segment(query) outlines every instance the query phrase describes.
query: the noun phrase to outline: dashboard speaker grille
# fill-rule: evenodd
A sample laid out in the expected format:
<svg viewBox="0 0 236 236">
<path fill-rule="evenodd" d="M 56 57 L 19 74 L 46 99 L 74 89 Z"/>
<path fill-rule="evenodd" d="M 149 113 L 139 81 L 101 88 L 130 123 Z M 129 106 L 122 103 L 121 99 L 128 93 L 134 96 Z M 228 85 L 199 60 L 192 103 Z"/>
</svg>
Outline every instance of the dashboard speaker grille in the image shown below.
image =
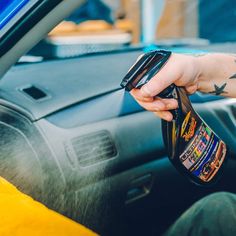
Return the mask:
<svg viewBox="0 0 236 236">
<path fill-rule="evenodd" d="M 107 160 L 117 155 L 117 151 L 114 143 L 109 132 L 105 130 L 101 131 L 82 136 L 78 137 L 72 139 L 72 145 L 77 156 L 78 160 L 80 166 L 84 167 L 92 165 L 102 161 Z"/>
</svg>

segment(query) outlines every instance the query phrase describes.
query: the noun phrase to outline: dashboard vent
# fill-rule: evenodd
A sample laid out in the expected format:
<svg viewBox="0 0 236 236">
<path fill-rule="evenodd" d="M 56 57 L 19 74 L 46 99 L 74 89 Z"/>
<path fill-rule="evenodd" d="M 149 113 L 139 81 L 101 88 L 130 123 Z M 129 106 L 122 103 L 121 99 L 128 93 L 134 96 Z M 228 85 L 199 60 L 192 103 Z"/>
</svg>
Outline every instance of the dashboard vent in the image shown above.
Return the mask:
<svg viewBox="0 0 236 236">
<path fill-rule="evenodd" d="M 115 156 L 116 156 L 117 152 L 115 145 L 108 131 L 102 130 L 104 131 L 101 131 L 82 136 L 72 139 L 72 145 L 77 156 L 78 160 L 80 166 L 84 167 L 92 165 L 102 161 L 107 160 Z"/>
<path fill-rule="evenodd" d="M 23 88 L 18 89 L 25 95 L 29 98 L 35 101 L 39 101 L 44 100 L 49 97 L 43 90 L 33 85 L 30 85 Z"/>
</svg>

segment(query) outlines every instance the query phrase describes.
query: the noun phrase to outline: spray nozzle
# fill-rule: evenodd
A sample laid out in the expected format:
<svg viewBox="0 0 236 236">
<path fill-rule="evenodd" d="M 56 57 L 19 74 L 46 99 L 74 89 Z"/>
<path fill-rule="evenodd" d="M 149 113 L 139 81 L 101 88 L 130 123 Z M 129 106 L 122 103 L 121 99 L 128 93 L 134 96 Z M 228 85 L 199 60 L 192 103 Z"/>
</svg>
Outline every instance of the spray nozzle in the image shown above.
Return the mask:
<svg viewBox="0 0 236 236">
<path fill-rule="evenodd" d="M 156 50 L 147 53 L 140 56 L 136 62 L 130 69 L 124 78 L 121 83 L 121 87 L 126 89 L 128 91 L 132 90 L 134 88 L 140 88 L 145 84 L 156 74 L 160 71 L 160 70 L 165 64 L 171 55 L 171 51 L 160 50 Z"/>
</svg>

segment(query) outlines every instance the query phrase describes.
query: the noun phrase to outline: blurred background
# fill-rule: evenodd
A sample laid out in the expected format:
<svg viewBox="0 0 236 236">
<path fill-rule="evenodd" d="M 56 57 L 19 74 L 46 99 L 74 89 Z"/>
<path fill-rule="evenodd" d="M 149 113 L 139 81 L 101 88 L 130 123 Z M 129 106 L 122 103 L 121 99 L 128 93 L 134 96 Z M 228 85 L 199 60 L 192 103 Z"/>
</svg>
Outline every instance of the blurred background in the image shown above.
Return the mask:
<svg viewBox="0 0 236 236">
<path fill-rule="evenodd" d="M 128 46 L 132 46 L 152 44 L 156 46 L 183 46 L 188 45 L 198 47 L 215 43 L 235 42 L 236 36 L 235 26 L 236 12 L 236 7 L 235 0 L 136 0 L 86 0 L 85 3 L 63 22 L 59 25 L 41 42 L 29 53 L 31 54 L 51 58 L 59 57 L 60 58 L 76 56 L 89 53 L 114 50 Z"/>
</svg>

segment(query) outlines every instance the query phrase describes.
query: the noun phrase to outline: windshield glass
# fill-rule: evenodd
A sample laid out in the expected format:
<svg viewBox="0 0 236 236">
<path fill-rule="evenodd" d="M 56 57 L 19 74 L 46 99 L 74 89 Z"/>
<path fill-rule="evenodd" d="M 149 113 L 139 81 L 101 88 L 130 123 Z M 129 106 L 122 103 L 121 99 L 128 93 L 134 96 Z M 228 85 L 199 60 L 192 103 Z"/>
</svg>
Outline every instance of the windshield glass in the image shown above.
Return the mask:
<svg viewBox="0 0 236 236">
<path fill-rule="evenodd" d="M 236 7 L 235 0 L 215 0 L 213 5 L 212 1 L 194 0 L 92 0 L 87 0 L 70 16 L 53 30 L 49 34 L 45 39 L 30 52 L 31 55 L 41 56 L 46 59 L 72 57 L 85 54 L 115 50 L 124 48 L 128 46 L 143 45 L 154 45 L 154 47 L 185 47 L 189 46 L 203 50 L 208 46 L 217 43 L 235 42 L 236 37 L 236 33 L 234 29 Z M 218 46 L 217 51 L 222 51 Z M 228 51 L 232 50 L 229 47 Z"/>
</svg>

